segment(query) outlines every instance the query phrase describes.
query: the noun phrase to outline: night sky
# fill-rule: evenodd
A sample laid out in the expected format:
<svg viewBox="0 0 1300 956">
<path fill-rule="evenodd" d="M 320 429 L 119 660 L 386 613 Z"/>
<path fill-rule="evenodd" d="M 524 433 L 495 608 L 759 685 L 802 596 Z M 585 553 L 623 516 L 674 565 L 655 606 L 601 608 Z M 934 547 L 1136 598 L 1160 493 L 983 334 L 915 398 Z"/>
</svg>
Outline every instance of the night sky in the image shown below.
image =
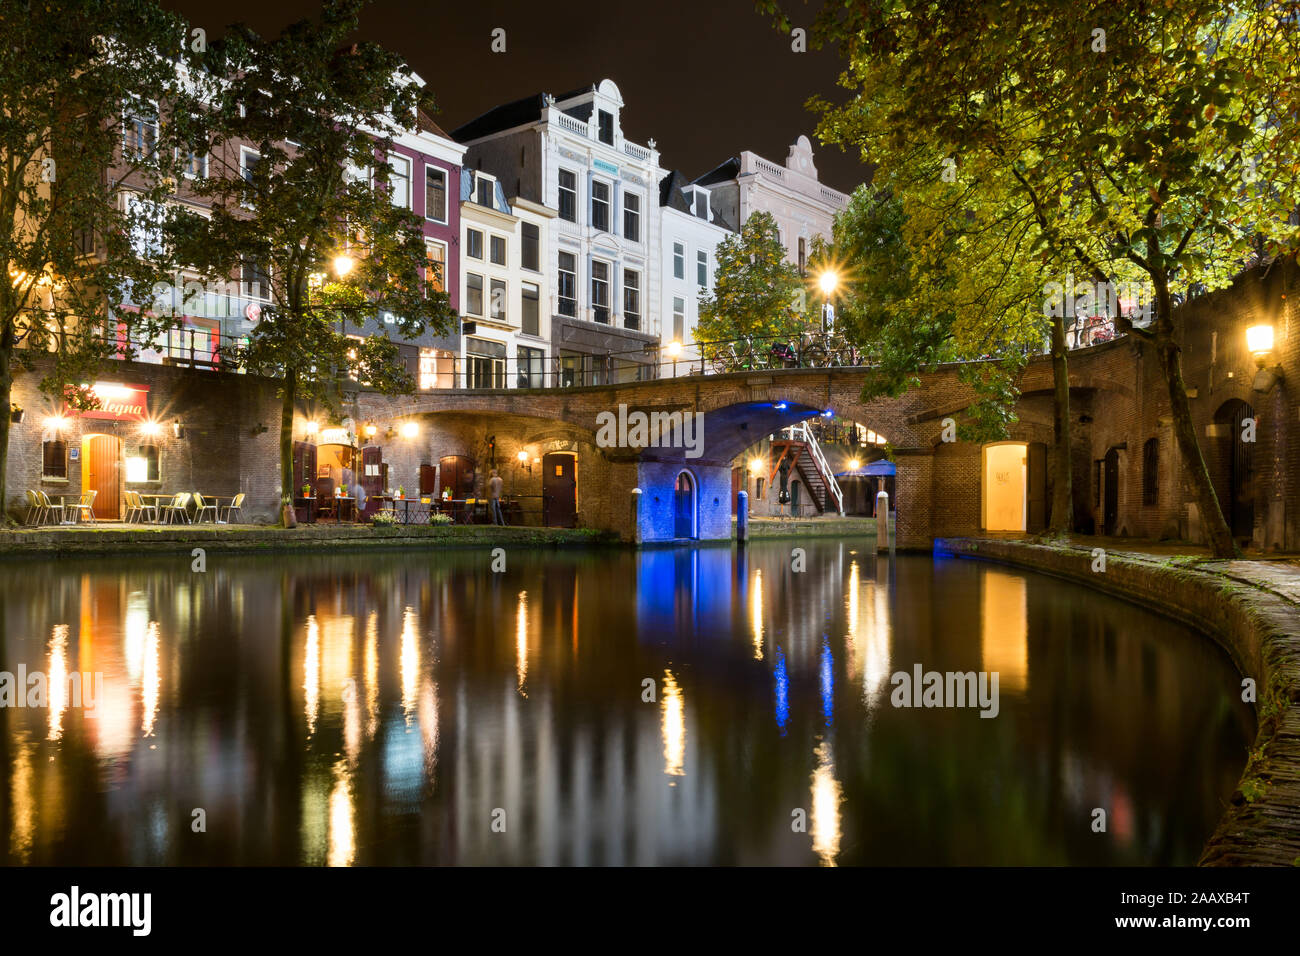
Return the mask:
<svg viewBox="0 0 1300 956">
<path fill-rule="evenodd" d="M 608 77 L 618 84 L 626 103 L 621 116 L 625 135 L 639 144 L 655 137 L 663 165 L 693 179 L 746 148 L 780 164 L 799 133 L 810 135 L 821 180 L 848 192 L 866 177 L 859 159 L 813 140 L 815 117 L 804 105 L 813 93 L 838 101 L 848 94 L 835 83 L 843 64 L 830 49 L 792 53 L 790 40 L 757 13 L 751 0 L 650 0 L 632 5 L 623 0 L 554 2 L 470 0 L 454 3 L 407 0 L 375 0 L 363 11 L 361 36 L 401 53 L 434 92 L 440 111 L 433 117 L 447 132 L 498 104 L 542 91 L 558 94 Z M 242 20 L 267 35 L 320 9 L 313 0 L 161 0 L 214 37 L 228 24 Z M 787 0 L 796 26 L 810 27 L 815 6 Z M 491 31 L 498 26 L 507 30 L 507 53 L 491 54 Z"/>
</svg>

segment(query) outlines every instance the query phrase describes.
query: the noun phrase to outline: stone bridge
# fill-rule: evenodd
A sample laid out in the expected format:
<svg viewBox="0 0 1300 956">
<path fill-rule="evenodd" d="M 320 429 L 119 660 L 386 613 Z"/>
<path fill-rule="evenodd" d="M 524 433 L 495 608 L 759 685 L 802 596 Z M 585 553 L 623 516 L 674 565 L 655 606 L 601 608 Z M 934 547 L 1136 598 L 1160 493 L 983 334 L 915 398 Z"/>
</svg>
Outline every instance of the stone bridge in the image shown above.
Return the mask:
<svg viewBox="0 0 1300 956">
<path fill-rule="evenodd" d="M 580 524 L 617 531 L 625 539 L 649 542 L 673 539 L 674 491 L 680 474 L 687 471 L 697 505 L 692 538 L 717 539 L 731 536 L 731 468 L 737 455 L 782 427 L 825 413 L 859 422 L 890 440 L 897 465 L 898 545 L 926 547 L 935 535 L 978 533 L 980 526 L 980 446 L 941 441 L 944 417 L 960 419 L 975 395 L 960 379 L 961 365 L 947 365 L 919 376 L 920 384 L 896 398 L 860 399 L 866 369 L 777 369 L 559 389 L 439 390 L 392 398 L 363 392 L 356 408 L 359 423 L 374 422 L 384 433 L 384 457 L 407 475 L 452 453 L 497 465 L 510 493 L 541 494 L 540 460 L 558 452 L 576 456 Z M 1132 394 L 1115 369 L 1132 362 L 1131 345 L 1121 341 L 1072 353 L 1070 375 L 1075 416 L 1087 422 L 1092 395 L 1100 390 Z M 602 441 L 601 425 L 617 418 L 621 405 L 630 419 L 635 412 L 703 415 L 699 442 L 679 441 L 669 448 Z M 1031 361 L 1024 373 L 1012 440 L 1051 443 L 1053 381 L 1050 361 L 1042 356 Z M 419 435 L 404 440 L 399 425 L 417 422 Z M 641 503 L 634 508 L 633 488 L 641 489 Z"/>
</svg>

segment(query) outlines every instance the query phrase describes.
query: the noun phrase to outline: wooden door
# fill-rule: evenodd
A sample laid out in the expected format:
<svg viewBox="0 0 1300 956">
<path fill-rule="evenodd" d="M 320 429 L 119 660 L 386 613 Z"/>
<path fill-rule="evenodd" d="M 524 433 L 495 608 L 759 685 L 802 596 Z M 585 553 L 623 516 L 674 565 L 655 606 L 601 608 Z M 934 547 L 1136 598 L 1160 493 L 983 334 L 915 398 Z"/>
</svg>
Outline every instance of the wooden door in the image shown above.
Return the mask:
<svg viewBox="0 0 1300 956">
<path fill-rule="evenodd" d="M 1254 522 L 1254 472 L 1253 455 L 1254 443 L 1243 440 L 1245 420 L 1255 418 L 1253 407 L 1244 402 L 1237 402 L 1233 408 L 1231 431 L 1232 453 L 1230 459 L 1230 499 L 1227 517 L 1234 539 L 1249 539 L 1253 536 Z"/>
<path fill-rule="evenodd" d="M 116 435 L 87 435 L 82 439 L 82 491 L 97 491 L 93 506 L 93 512 L 97 520 L 118 520 L 120 515 L 121 459 L 122 442 Z"/>
<path fill-rule="evenodd" d="M 450 497 L 459 500 L 474 496 L 474 464 L 467 456 L 457 456 L 446 456 L 440 459 L 439 468 L 441 483 L 440 490 L 450 490 Z"/>
<path fill-rule="evenodd" d="M 676 480 L 675 493 L 674 538 L 695 538 L 695 499 L 693 483 L 690 475 L 685 472 L 680 472 Z"/>
<path fill-rule="evenodd" d="M 1032 533 L 1037 533 L 1046 529 L 1048 521 L 1048 512 L 1046 470 L 1046 444 L 1041 442 L 1032 442 L 1027 445 L 1027 501 L 1028 507 L 1027 530 Z"/>
<path fill-rule="evenodd" d="M 548 453 L 543 460 L 543 521 L 547 527 L 574 527 L 576 522 L 576 456 L 564 453 Z"/>
<path fill-rule="evenodd" d="M 1104 500 L 1103 523 L 1103 533 L 1108 536 L 1115 534 L 1117 526 L 1118 504 L 1118 452 L 1114 449 L 1110 449 L 1105 457 L 1103 470 L 1104 474 L 1103 486 Z"/>
</svg>

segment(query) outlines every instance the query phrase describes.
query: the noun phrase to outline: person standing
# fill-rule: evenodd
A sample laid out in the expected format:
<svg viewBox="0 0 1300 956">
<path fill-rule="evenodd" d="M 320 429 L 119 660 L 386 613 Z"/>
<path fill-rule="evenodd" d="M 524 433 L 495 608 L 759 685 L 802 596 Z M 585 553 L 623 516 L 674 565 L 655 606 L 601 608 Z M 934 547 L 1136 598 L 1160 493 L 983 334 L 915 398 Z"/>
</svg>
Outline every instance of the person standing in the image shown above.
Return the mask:
<svg viewBox="0 0 1300 956">
<path fill-rule="evenodd" d="M 506 525 L 501 508 L 501 496 L 503 481 L 494 468 L 490 473 L 488 484 L 489 490 L 489 508 L 492 524 L 497 525 Z"/>
</svg>

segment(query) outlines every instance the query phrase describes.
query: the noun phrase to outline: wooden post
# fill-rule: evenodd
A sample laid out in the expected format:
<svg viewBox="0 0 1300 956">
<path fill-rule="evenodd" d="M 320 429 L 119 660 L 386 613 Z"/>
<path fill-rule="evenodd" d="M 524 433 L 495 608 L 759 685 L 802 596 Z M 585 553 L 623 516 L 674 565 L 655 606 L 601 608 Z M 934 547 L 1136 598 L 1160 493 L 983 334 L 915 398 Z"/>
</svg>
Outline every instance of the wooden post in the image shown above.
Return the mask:
<svg viewBox="0 0 1300 956">
<path fill-rule="evenodd" d="M 746 490 L 740 490 L 737 494 L 737 542 L 742 545 L 747 542 L 748 534 L 748 496 Z"/>
</svg>

